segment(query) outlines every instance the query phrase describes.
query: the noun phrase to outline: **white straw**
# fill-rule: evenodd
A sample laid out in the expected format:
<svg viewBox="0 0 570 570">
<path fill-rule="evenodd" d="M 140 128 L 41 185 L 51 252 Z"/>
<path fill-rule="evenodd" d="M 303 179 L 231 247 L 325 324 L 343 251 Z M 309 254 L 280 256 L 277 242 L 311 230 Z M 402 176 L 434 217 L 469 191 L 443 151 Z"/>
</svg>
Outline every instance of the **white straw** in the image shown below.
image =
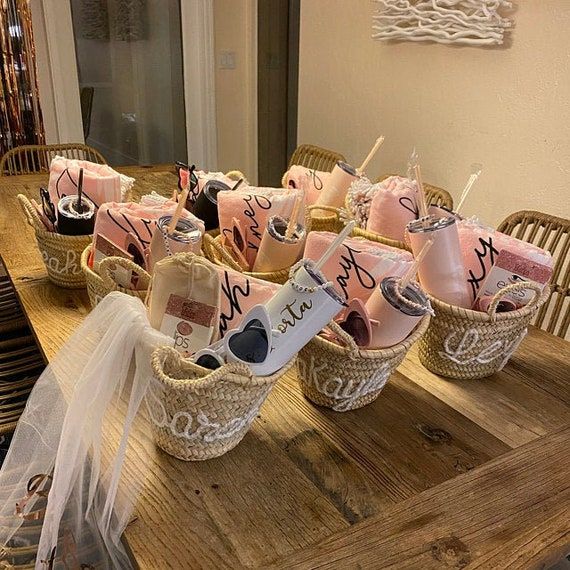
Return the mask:
<svg viewBox="0 0 570 570">
<path fill-rule="evenodd" d="M 189 191 L 188 185 L 180 195 L 178 199 L 178 204 L 174 214 L 171 219 L 166 232 L 170 235 L 175 231 L 178 221 L 182 213 L 182 211 L 185 206 Z"/>
<path fill-rule="evenodd" d="M 467 183 L 462 193 L 458 204 L 455 209 L 455 213 L 459 213 L 470 191 L 474 184 L 477 180 L 482 170 L 478 170 L 478 172 L 471 174 Z"/>
<path fill-rule="evenodd" d="M 427 217 L 428 213 L 425 195 L 421 174 L 420 165 L 416 164 L 414 167 L 414 172 L 415 176 L 418 186 L 419 194 L 418 199 L 419 213 L 421 218 Z"/>
<path fill-rule="evenodd" d="M 423 259 L 428 252 L 431 247 L 433 243 L 433 239 L 430 238 L 424 245 L 412 264 L 406 273 L 403 277 L 400 282 L 400 288 L 405 289 L 409 283 L 414 277 L 418 270 L 420 264 Z"/>
<path fill-rule="evenodd" d="M 328 248 L 323 254 L 320 259 L 316 262 L 314 268 L 318 271 L 325 264 L 334 252 L 342 243 L 345 239 L 351 232 L 355 225 L 355 221 L 350 221 L 331 243 Z"/>
<path fill-rule="evenodd" d="M 361 174 L 365 169 L 370 161 L 376 153 L 384 141 L 384 136 L 380 136 L 376 141 L 375 144 L 367 156 L 364 160 L 360 167 L 357 171 Z"/>
</svg>

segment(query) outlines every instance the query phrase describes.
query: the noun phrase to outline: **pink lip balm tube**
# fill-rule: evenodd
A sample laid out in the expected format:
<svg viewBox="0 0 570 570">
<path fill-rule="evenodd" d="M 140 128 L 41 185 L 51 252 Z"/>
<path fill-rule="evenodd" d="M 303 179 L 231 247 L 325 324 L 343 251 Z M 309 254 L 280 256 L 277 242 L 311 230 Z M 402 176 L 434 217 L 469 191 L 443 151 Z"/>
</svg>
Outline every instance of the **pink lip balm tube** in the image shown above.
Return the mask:
<svg viewBox="0 0 570 570">
<path fill-rule="evenodd" d="M 400 285 L 400 277 L 385 277 L 367 301 L 366 306 L 370 319 L 372 329 L 370 342 L 368 348 L 384 348 L 393 346 L 406 339 L 426 313 L 431 312 L 431 306 L 425 293 L 414 283 L 408 284 L 404 290 Z"/>
<path fill-rule="evenodd" d="M 426 292 L 444 302 L 453 305 L 469 309 L 472 303 L 467 281 L 465 268 L 461 252 L 456 221 L 455 217 L 437 217 L 429 216 L 409 223 L 406 230 L 414 256 L 418 255 L 427 241 L 433 239 L 433 244 L 421 262 L 418 271 L 419 280 Z"/>
</svg>

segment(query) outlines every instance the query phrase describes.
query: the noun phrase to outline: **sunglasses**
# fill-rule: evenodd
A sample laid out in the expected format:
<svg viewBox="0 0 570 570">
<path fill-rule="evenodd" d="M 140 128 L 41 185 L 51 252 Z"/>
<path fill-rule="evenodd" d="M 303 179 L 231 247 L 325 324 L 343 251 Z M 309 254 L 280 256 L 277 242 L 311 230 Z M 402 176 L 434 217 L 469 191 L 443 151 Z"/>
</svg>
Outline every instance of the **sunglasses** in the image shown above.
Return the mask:
<svg viewBox="0 0 570 570">
<path fill-rule="evenodd" d="M 244 270 L 249 271 L 250 267 L 245 255 L 247 250 L 247 240 L 244 230 L 242 230 L 240 222 L 237 218 L 232 218 L 232 229 L 225 229 L 222 235 L 222 244 L 230 254 L 236 263 Z"/>
<path fill-rule="evenodd" d="M 178 188 L 181 193 L 184 189 L 182 182 L 181 170 L 186 171 L 190 173 L 190 182 L 189 195 L 194 196 L 197 194 L 194 191 L 198 185 L 198 178 L 195 172 L 195 165 L 190 166 L 185 163 L 180 161 L 176 161 L 175 164 L 177 169 L 178 179 Z"/>
<path fill-rule="evenodd" d="M 349 304 L 338 324 L 343 330 L 353 337 L 356 344 L 360 347 L 369 347 L 372 337 L 372 327 L 368 312 L 365 306 L 360 299 L 353 299 Z"/>
<path fill-rule="evenodd" d="M 52 201 L 47 189 L 43 187 L 40 187 L 40 194 L 42 209 L 45 215 L 49 221 L 55 224 L 56 220 L 56 212 L 55 207 Z"/>
<path fill-rule="evenodd" d="M 266 375 L 264 364 L 265 364 L 272 349 L 272 334 L 269 317 L 266 307 L 262 305 L 255 305 L 247 314 L 239 328 L 228 332 L 224 338 L 224 345 L 229 360 L 234 361 L 241 362 L 252 366 L 252 372 L 261 375 Z M 257 369 L 254 365 L 260 365 Z"/>
</svg>

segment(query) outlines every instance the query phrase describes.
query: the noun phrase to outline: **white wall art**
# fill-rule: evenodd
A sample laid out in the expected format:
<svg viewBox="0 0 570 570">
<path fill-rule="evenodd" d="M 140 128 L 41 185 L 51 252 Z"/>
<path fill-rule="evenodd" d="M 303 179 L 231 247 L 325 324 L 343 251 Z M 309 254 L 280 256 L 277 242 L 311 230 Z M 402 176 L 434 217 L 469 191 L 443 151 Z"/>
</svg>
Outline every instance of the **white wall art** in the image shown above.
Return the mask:
<svg viewBox="0 0 570 570">
<path fill-rule="evenodd" d="M 513 23 L 511 19 L 506 18 L 504 14 L 513 9 L 512 3 L 506 0 L 375 0 L 379 6 L 373 16 L 373 39 L 405 41 L 428 41 L 449 44 L 459 44 L 475 46 L 490 46 L 503 44 L 505 34 L 511 30 Z"/>
</svg>

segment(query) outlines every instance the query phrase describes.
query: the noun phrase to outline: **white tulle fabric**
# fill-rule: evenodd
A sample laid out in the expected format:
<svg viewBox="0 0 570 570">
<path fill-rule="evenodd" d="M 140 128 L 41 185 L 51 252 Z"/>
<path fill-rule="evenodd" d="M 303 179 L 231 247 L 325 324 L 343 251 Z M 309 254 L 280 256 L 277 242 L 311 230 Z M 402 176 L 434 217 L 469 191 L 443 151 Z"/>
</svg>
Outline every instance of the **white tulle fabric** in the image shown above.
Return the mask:
<svg viewBox="0 0 570 570">
<path fill-rule="evenodd" d="M 129 438 L 133 431 L 144 429 L 146 406 L 140 407 L 151 379 L 150 356 L 156 346 L 172 344 L 172 340 L 150 327 L 145 308 L 139 299 L 119 293 L 110 293 L 84 321 L 37 381 L 18 426 L 0 474 L 0 560 L 2 546 L 19 546 L 29 541 L 29 526 L 42 524 L 41 520 L 32 523 L 15 514 L 15 505 L 26 496 L 28 481 L 38 474 L 54 474 L 47 501 L 37 494 L 28 499 L 24 509 L 25 514 L 45 507 L 35 568 L 46 568 L 55 551 L 54 568 L 87 565 L 105 568 L 132 568 L 120 538 L 130 518 L 145 475 L 135 465 L 135 456 Z"/>
</svg>

